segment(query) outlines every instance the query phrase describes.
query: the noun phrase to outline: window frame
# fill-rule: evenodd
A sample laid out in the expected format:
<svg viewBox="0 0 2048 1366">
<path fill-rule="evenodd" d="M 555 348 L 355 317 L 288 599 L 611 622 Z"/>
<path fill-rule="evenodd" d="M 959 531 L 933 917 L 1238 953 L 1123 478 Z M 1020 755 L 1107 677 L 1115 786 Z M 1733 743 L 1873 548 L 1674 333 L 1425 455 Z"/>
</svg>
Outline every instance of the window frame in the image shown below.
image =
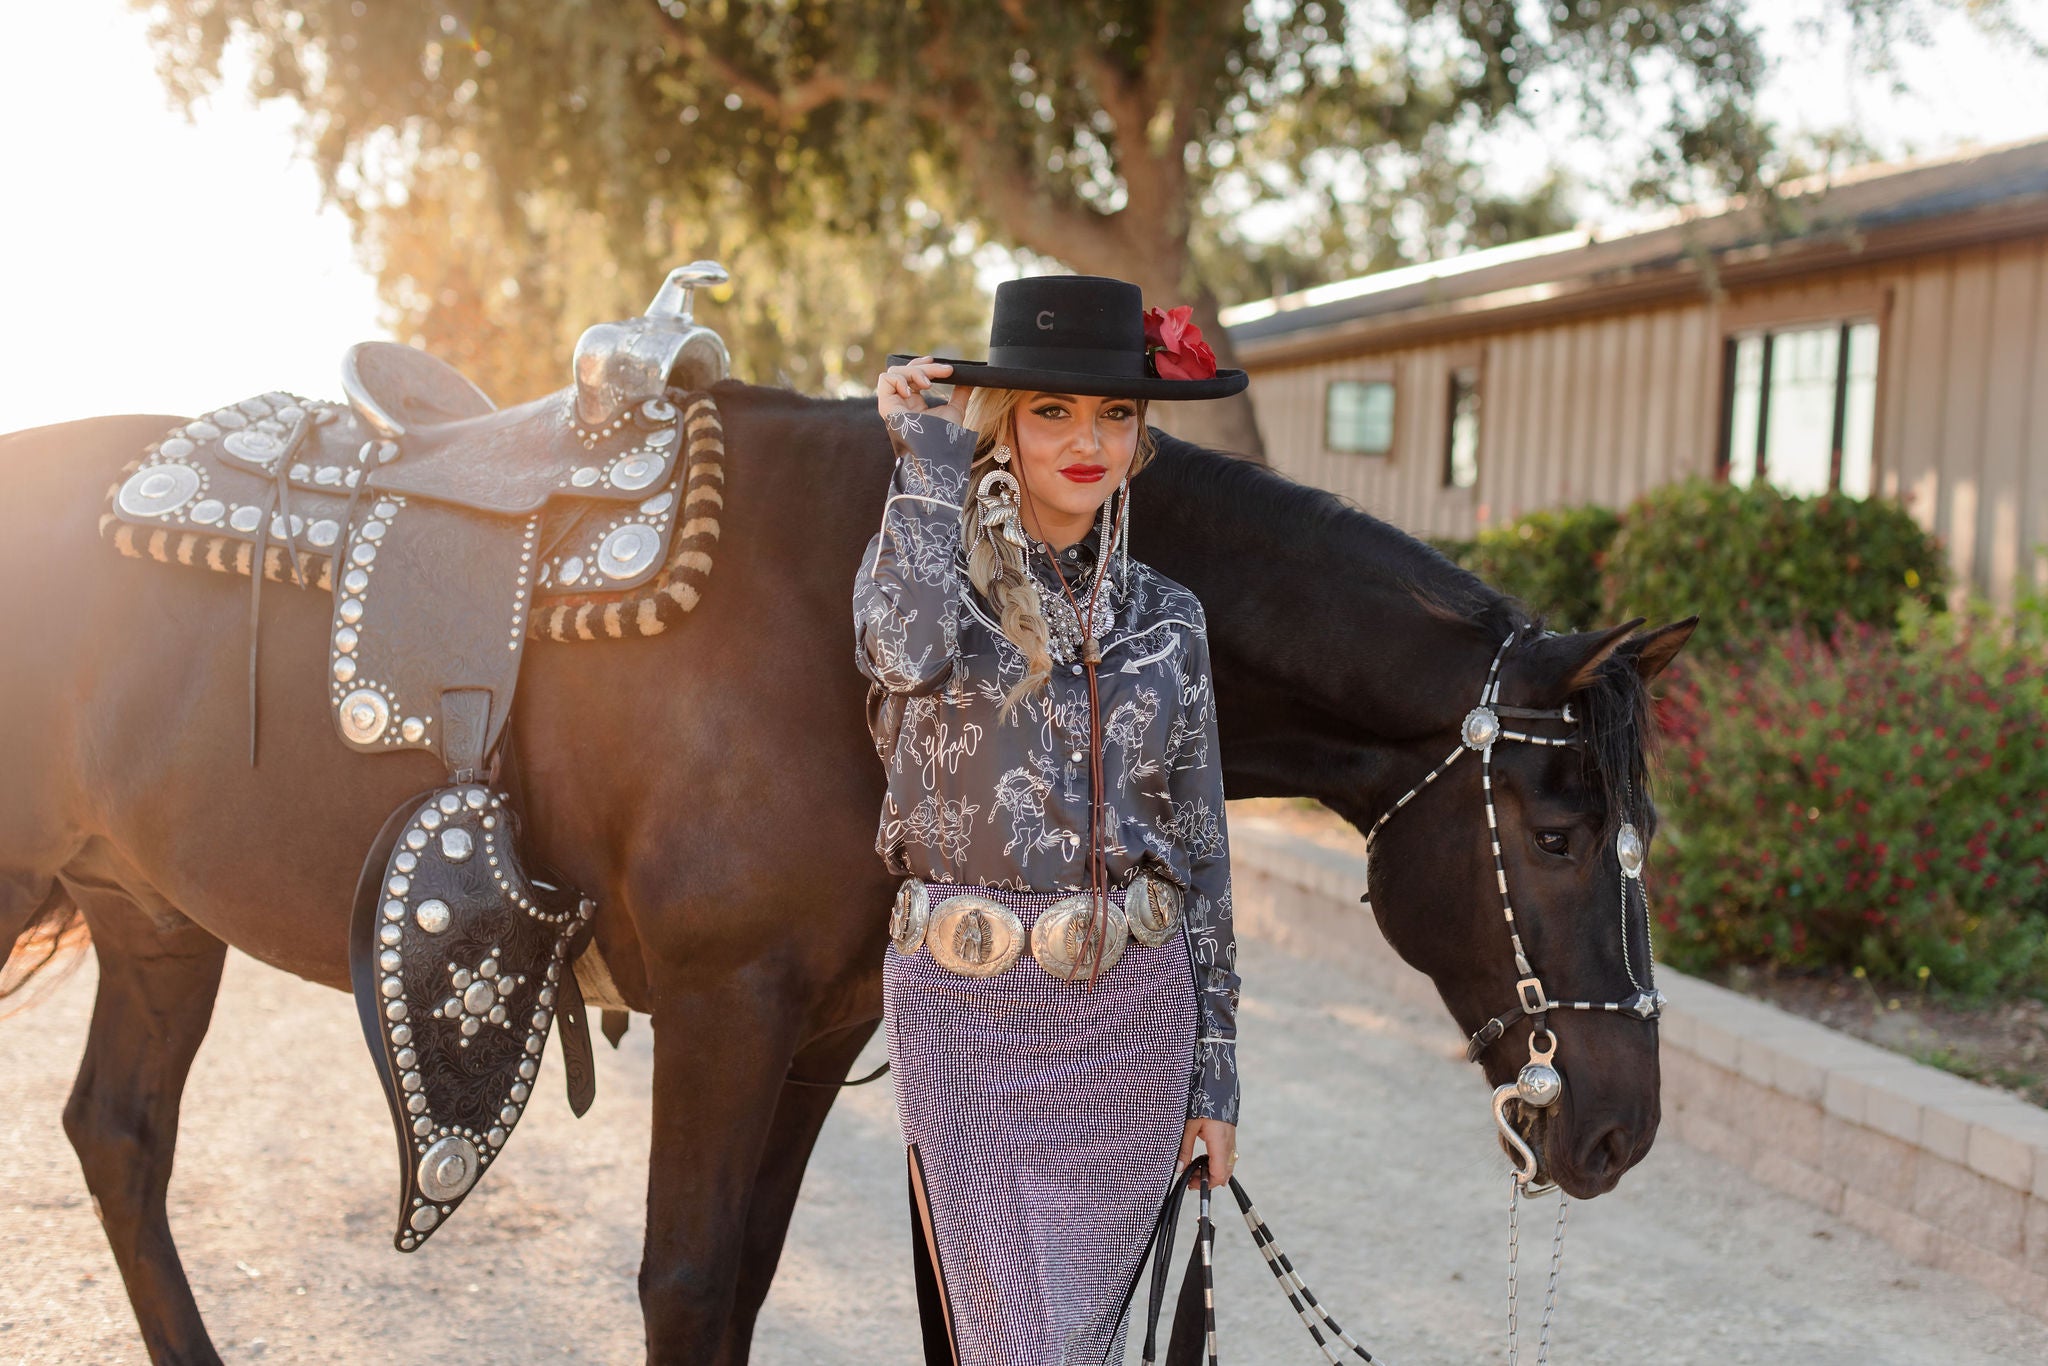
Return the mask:
<svg viewBox="0 0 2048 1366">
<path fill-rule="evenodd" d="M 1484 475 L 1481 455 L 1484 443 L 1485 417 L 1485 369 L 1482 355 L 1475 353 L 1451 355 L 1446 366 L 1444 425 L 1439 483 L 1439 491 L 1474 493 Z M 1475 424 L 1472 455 L 1473 479 L 1470 484 L 1458 484 L 1453 480 L 1459 381 L 1461 375 L 1470 375 L 1470 391 L 1474 405 L 1473 419 Z"/>
<path fill-rule="evenodd" d="M 1875 300 L 1875 306 L 1857 307 L 1860 299 L 1836 301 L 1844 306 L 1816 310 L 1812 308 L 1758 308 L 1731 310 L 1722 327 L 1722 378 L 1714 475 L 1718 482 L 1731 482 L 1733 465 L 1739 348 L 1745 340 L 1762 339 L 1754 439 L 1757 464 L 1750 479 L 1771 483 L 1767 446 L 1770 427 L 1773 360 L 1779 336 L 1831 327 L 1836 331 L 1836 354 L 1827 494 L 1841 495 L 1850 383 L 1850 333 L 1859 326 L 1873 326 L 1878 359 L 1873 378 L 1869 485 L 1872 496 L 1878 491 L 1884 391 L 1884 363 L 1889 342 L 1886 299 Z"/>
<path fill-rule="evenodd" d="M 1326 378 L 1323 387 L 1321 434 L 1323 450 L 1327 454 L 1386 460 L 1391 460 L 1399 444 L 1403 405 L 1399 384 L 1392 366 L 1356 369 Z M 1393 410 L 1388 425 L 1388 442 L 1384 449 L 1336 445 L 1332 439 L 1331 410 L 1332 398 L 1338 385 L 1384 385 L 1390 390 Z"/>
</svg>

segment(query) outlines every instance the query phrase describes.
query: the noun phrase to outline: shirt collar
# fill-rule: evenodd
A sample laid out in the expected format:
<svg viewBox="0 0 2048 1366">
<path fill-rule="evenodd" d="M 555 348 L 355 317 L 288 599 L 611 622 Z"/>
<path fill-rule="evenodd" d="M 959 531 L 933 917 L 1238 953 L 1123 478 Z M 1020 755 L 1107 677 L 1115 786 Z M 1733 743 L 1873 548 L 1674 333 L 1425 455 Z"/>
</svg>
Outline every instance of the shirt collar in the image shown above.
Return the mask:
<svg viewBox="0 0 2048 1366">
<path fill-rule="evenodd" d="M 1059 577 L 1063 575 L 1070 590 L 1080 591 L 1082 583 L 1092 581 L 1100 539 L 1098 522 L 1075 544 L 1057 553 L 1059 574 L 1054 574 L 1053 553 L 1047 543 L 1033 538 L 1027 561 L 1033 574 L 1047 592 L 1060 594 Z M 1115 563 L 1121 556 L 1113 553 L 1109 582 L 1103 585 L 1104 601 L 1113 603 L 1121 598 L 1125 588 L 1121 568 Z"/>
<path fill-rule="evenodd" d="M 1099 522 L 1091 526 L 1079 541 L 1057 553 L 1060 570 L 1071 575 L 1076 568 L 1085 573 L 1092 568 L 1099 552 L 1100 527 Z M 1033 559 L 1042 561 L 1055 555 L 1048 542 L 1032 538 Z"/>
</svg>

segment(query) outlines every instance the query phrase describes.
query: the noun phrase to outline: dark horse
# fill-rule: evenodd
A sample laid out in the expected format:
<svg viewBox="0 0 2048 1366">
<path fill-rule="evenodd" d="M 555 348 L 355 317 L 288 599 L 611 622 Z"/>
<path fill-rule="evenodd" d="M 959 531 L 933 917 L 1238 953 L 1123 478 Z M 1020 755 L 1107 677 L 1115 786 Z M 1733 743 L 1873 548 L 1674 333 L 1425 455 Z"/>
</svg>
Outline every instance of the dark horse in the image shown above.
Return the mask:
<svg viewBox="0 0 2048 1366">
<path fill-rule="evenodd" d="M 730 456 L 718 568 L 700 606 L 681 627 L 651 638 L 529 648 L 514 724 L 535 853 L 601 902 L 595 937 L 627 1004 L 652 1016 L 655 1067 L 648 1223 L 639 1282 L 650 1362 L 744 1362 L 811 1149 L 837 1091 L 789 1079 L 842 1078 L 877 1025 L 892 882 L 872 847 L 882 791 L 851 653 L 850 579 L 879 518 L 891 453 L 871 400 L 825 401 L 728 380 L 716 385 Z M 182 1087 L 208 1023 L 228 946 L 337 991 L 349 990 L 348 928 L 358 865 L 388 811 L 443 776 L 430 754 L 350 754 L 335 735 L 322 674 L 328 624 L 325 594 L 264 593 L 260 765 L 247 762 L 248 583 L 116 556 L 95 526 L 118 468 L 181 418 L 132 415 L 50 426 L 0 439 L 7 498 L 0 522 L 0 636 L 8 641 L 0 686 L 0 944 L 37 945 L 82 917 L 99 959 L 99 988 L 88 1045 L 65 1119 L 153 1361 L 217 1362 L 175 1250 L 165 1211 Z M 1503 639 L 1529 614 L 1422 543 L 1325 493 L 1162 434 L 1162 457 L 1137 481 L 1133 549 L 1206 602 L 1230 794 L 1314 796 L 1364 827 L 1444 756 Z M 1501 701 L 1540 708 L 1573 699 L 1597 742 L 1581 750 L 1504 745 L 1493 762 L 1505 863 L 1528 945 L 1554 995 L 1613 1000 L 1627 983 L 1613 832 L 1624 778 L 1643 788 L 1648 681 L 1690 634 L 1690 620 L 1638 636 L 1633 628 L 1534 637 L 1506 655 Z M 1436 982 L 1458 1026 L 1470 1032 L 1514 1001 L 1515 984 L 1473 763 L 1453 767 L 1380 841 L 1371 899 L 1389 941 Z M 1566 1097 L 1533 1136 L 1545 1173 L 1579 1196 L 1604 1192 L 1649 1149 L 1659 1118 L 1656 1028 L 1625 1016 L 1557 1017 Z M 1489 1082 L 1509 1081 L 1527 1049 L 1519 1027 L 1483 1058 Z"/>
</svg>

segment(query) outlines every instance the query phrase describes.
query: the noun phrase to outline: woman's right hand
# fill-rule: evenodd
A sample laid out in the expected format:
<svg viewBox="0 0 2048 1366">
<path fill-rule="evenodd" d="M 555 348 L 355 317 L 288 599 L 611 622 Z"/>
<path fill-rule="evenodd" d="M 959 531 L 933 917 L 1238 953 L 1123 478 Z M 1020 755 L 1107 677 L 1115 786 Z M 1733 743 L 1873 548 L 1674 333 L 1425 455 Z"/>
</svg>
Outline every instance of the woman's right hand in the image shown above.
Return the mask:
<svg viewBox="0 0 2048 1366">
<path fill-rule="evenodd" d="M 929 356 L 921 356 L 903 364 L 890 367 L 878 376 L 876 390 L 879 414 L 885 418 L 896 412 L 930 413 L 964 427 L 964 411 L 971 386 L 954 385 L 948 401 L 935 407 L 926 407 L 922 392 L 939 379 L 951 374 L 952 365 L 934 360 Z"/>
</svg>

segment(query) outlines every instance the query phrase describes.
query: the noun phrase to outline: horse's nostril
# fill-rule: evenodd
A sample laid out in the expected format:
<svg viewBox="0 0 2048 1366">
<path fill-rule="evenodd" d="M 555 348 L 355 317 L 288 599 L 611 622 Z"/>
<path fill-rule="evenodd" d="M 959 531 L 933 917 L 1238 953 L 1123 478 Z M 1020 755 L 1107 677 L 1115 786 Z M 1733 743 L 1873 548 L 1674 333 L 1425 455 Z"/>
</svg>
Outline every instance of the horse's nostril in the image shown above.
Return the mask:
<svg viewBox="0 0 2048 1366">
<path fill-rule="evenodd" d="M 1595 1180 L 1605 1179 L 1610 1173 L 1618 1173 L 1628 1166 L 1631 1153 L 1631 1146 L 1627 1132 L 1622 1126 L 1616 1125 L 1603 1130 L 1587 1147 L 1582 1164 L 1584 1175 Z"/>
</svg>

